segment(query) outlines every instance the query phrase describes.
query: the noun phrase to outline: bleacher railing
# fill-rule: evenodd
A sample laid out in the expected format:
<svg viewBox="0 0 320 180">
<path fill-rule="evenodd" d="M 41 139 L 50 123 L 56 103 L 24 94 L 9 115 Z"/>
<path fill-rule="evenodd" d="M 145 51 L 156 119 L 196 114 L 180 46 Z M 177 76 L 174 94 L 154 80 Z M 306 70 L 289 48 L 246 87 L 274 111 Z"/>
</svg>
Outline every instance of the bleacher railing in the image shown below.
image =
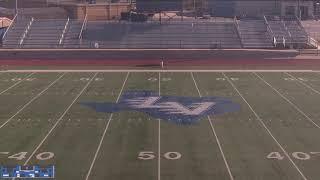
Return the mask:
<svg viewBox="0 0 320 180">
<path fill-rule="evenodd" d="M 62 43 L 67 29 L 70 19 L 68 18 L 65 25 L 63 30 L 59 41 L 59 45 L 63 44 Z"/>
<path fill-rule="evenodd" d="M 277 40 L 275 34 L 271 28 L 267 19 L 265 15 L 264 16 L 264 21 L 266 25 L 267 29 L 267 31 L 269 35 L 272 40 L 272 41 L 275 48 L 277 44 Z"/>
<path fill-rule="evenodd" d="M 11 28 L 13 24 L 17 18 L 18 14 L 16 14 L 11 22 L 9 26 L 6 30 L 2 38 L 3 41 L 6 36 L 8 32 Z"/>
<path fill-rule="evenodd" d="M 25 30 L 20 40 L 19 45 L 21 46 L 25 38 L 29 31 L 34 20 L 34 18 L 32 17 Z"/>
<path fill-rule="evenodd" d="M 83 22 L 82 25 L 79 35 L 79 39 L 81 43 L 83 31 L 87 24 L 87 14 L 86 14 Z"/>
<path fill-rule="evenodd" d="M 307 37 L 307 45 L 313 46 L 314 48 L 318 48 L 318 42 L 309 35 L 309 34 L 305 29 L 302 24 L 300 19 L 296 16 L 295 15 L 295 19 L 299 26 L 300 27 Z"/>
<path fill-rule="evenodd" d="M 243 44 L 240 30 L 239 24 L 237 20 L 237 18 L 235 15 L 234 19 L 234 23 L 237 33 L 238 36 L 240 41 L 241 47 L 243 47 Z"/>
</svg>

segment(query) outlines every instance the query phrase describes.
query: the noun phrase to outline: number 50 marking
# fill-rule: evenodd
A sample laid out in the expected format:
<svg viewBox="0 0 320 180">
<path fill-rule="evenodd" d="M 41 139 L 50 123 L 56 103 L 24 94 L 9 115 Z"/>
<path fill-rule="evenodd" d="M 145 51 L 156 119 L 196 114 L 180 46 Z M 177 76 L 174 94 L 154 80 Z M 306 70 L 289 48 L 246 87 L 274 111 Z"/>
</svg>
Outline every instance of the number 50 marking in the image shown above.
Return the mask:
<svg viewBox="0 0 320 180">
<path fill-rule="evenodd" d="M 150 151 L 143 151 L 138 154 L 138 159 L 145 160 L 151 160 L 155 158 L 156 156 L 154 152 Z M 178 152 L 167 152 L 163 154 L 164 157 L 169 160 L 176 160 L 181 158 L 183 156 Z"/>
</svg>

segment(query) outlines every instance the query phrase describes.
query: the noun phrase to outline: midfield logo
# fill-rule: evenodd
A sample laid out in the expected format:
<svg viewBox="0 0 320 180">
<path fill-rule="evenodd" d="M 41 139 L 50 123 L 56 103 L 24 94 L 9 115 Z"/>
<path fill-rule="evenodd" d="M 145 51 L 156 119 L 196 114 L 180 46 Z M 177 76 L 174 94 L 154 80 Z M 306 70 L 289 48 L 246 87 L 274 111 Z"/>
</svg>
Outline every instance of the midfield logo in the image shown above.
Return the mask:
<svg viewBox="0 0 320 180">
<path fill-rule="evenodd" d="M 157 93 L 150 91 L 127 91 L 120 98 L 118 103 L 106 103 L 86 102 L 82 104 L 92 108 L 98 112 L 104 112 L 109 113 L 127 110 L 133 110 L 143 112 L 149 114 L 150 116 L 178 124 L 193 124 L 197 122 L 202 118 L 208 115 L 214 115 L 221 114 L 229 112 L 233 112 L 239 110 L 240 106 L 225 98 L 217 97 L 189 97 L 167 96 L 158 96 Z"/>
</svg>

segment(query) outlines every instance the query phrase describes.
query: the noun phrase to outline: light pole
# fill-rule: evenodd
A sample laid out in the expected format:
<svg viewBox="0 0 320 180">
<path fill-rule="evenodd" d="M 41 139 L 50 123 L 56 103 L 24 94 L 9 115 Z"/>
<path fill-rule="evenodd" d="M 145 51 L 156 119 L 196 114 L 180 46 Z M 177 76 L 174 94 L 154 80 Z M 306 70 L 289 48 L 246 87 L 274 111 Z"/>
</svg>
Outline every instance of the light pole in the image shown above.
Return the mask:
<svg viewBox="0 0 320 180">
<path fill-rule="evenodd" d="M 298 8 L 297 6 L 298 10 L 298 17 L 300 21 L 301 19 L 301 11 L 300 4 L 300 0 L 298 0 Z"/>
<path fill-rule="evenodd" d="M 15 3 L 15 14 L 19 13 L 18 12 L 18 0 L 16 0 Z"/>
</svg>

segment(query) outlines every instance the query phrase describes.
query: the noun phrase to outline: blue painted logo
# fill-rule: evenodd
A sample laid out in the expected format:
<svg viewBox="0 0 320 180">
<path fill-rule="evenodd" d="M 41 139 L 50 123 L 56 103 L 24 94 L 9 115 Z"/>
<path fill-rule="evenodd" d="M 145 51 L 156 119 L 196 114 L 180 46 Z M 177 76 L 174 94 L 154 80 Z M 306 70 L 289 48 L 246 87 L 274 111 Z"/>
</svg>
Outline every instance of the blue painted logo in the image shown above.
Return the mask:
<svg viewBox="0 0 320 180">
<path fill-rule="evenodd" d="M 128 91 L 123 93 L 118 103 L 104 103 L 88 102 L 80 103 L 92 108 L 98 112 L 103 112 L 110 113 L 127 110 L 134 110 L 146 113 L 153 117 L 157 118 L 178 124 L 193 124 L 197 122 L 202 118 L 209 115 L 216 115 L 225 113 L 230 112 L 238 111 L 241 107 L 239 105 L 226 98 L 216 97 L 188 97 L 166 96 L 158 96 L 156 92 L 150 91 Z"/>
</svg>

